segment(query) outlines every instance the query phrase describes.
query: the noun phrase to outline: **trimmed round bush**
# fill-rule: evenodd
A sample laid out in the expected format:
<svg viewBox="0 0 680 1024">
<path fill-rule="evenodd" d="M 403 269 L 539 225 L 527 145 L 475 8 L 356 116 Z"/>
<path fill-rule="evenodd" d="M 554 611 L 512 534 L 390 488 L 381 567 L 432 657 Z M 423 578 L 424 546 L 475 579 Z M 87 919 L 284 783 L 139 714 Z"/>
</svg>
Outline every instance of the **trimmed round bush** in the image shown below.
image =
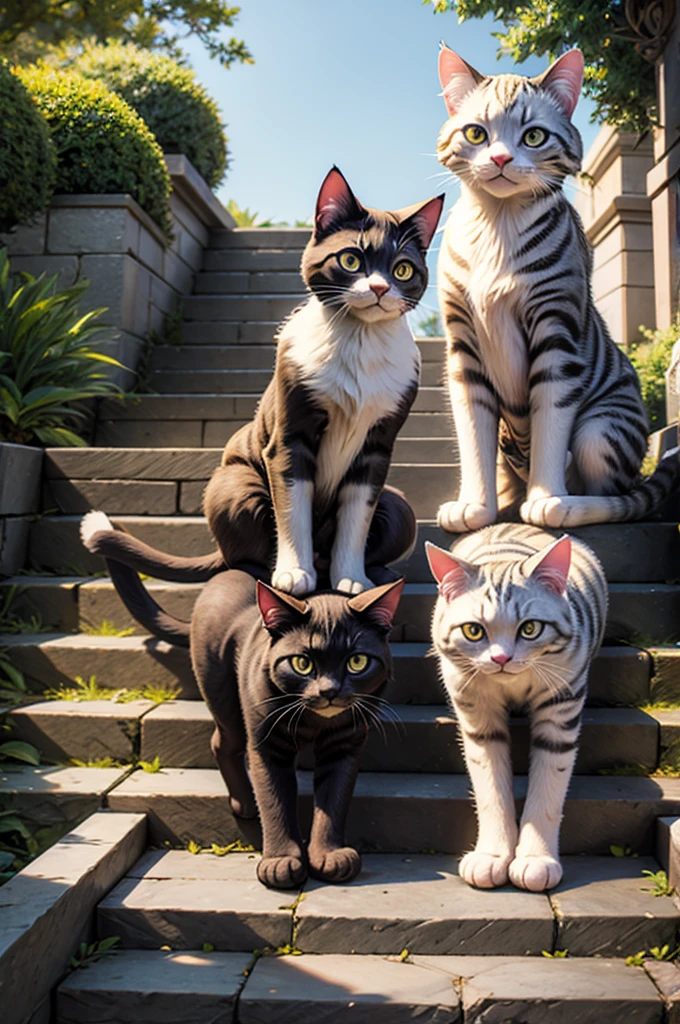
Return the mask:
<svg viewBox="0 0 680 1024">
<path fill-rule="evenodd" d="M 89 46 L 73 67 L 88 78 L 99 79 L 129 103 L 147 123 L 165 153 L 185 154 L 211 187 L 215 188 L 223 179 L 227 164 L 227 141 L 217 105 L 197 80 L 193 71 L 164 55 L 143 50 L 132 44 L 111 43 Z"/>
<path fill-rule="evenodd" d="M 169 208 L 170 180 L 161 149 L 146 123 L 121 97 L 109 90 L 103 82 L 88 80 L 76 72 L 58 70 L 42 65 L 35 65 L 14 71 L 34 98 L 49 126 L 57 155 L 56 192 L 66 194 L 91 193 L 100 194 L 129 193 L 170 237 L 171 231 Z"/>
<path fill-rule="evenodd" d="M 20 224 L 28 222 L 46 206 L 53 191 L 56 159 L 47 124 L 31 95 L 13 73 L 7 61 L 0 61 L 0 231 L 5 232 Z"/>
</svg>

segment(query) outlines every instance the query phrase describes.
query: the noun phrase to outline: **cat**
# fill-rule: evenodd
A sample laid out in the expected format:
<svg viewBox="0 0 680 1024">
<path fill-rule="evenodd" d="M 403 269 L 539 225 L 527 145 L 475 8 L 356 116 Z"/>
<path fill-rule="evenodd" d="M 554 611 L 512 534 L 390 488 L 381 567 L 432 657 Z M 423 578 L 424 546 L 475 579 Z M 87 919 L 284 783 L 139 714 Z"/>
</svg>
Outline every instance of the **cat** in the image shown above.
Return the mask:
<svg viewBox="0 0 680 1024">
<path fill-rule="evenodd" d="M 571 119 L 582 85 L 583 58 L 576 48 L 565 53 L 539 77 L 527 78 L 512 74 L 484 76 L 446 46 L 440 52 L 439 75 L 449 116 L 438 137 L 438 161 L 460 179 L 461 196 L 452 210 L 445 229 L 438 266 L 439 299 L 447 338 L 447 377 L 461 460 L 461 482 L 457 500 L 444 502 L 437 513 L 440 526 L 450 532 L 464 532 L 494 523 L 500 511 L 519 509 L 521 520 L 539 526 L 556 527 L 639 518 L 653 510 L 676 486 L 680 462 L 677 449 L 667 455 L 649 480 L 638 475 L 646 452 L 648 428 L 637 376 L 625 353 L 614 343 L 591 297 L 592 256 L 579 216 L 562 193 L 564 179 L 581 168 L 582 140 Z"/>
<path fill-rule="evenodd" d="M 361 856 L 344 842 L 345 821 L 370 723 L 375 723 L 386 701 L 380 696 L 391 677 L 392 665 L 388 636 L 403 588 L 403 578 L 358 594 L 317 593 L 304 600 L 271 587 L 240 569 L 217 573 L 202 590 L 196 602 L 190 625 L 159 610 L 158 619 L 166 626 L 155 634 L 190 649 L 195 678 L 216 725 L 210 745 L 228 790 L 231 808 L 237 819 L 260 817 L 263 837 L 262 856 L 257 865 L 258 879 L 272 888 L 299 887 L 308 875 L 326 882 L 348 883 L 361 871 Z M 295 763 L 299 749 L 310 742 L 315 746 L 314 809 L 309 845 L 304 844 L 297 818 L 297 790 Z M 107 558 L 107 566 L 123 600 L 134 617 L 152 601 L 135 570 Z M 113 529 L 103 512 L 91 512 L 85 517 L 83 533 Z"/>
<path fill-rule="evenodd" d="M 599 561 L 586 545 L 565 535 L 557 539 L 537 528 L 521 524 L 498 524 L 458 539 L 449 552 L 428 543 L 426 554 L 439 591 L 433 617 L 432 634 L 443 681 L 457 718 L 477 807 L 478 836 L 475 848 L 461 859 L 459 873 L 471 885 L 488 889 L 510 881 L 519 888 L 537 891 L 553 888 L 563 877 L 559 857 L 559 829 L 566 792 L 574 765 L 590 664 L 600 645 L 607 613 L 607 583 Z M 531 730 L 531 754 L 527 795 L 518 831 L 515 809 L 507 711 L 510 707 L 527 707 Z"/>
</svg>

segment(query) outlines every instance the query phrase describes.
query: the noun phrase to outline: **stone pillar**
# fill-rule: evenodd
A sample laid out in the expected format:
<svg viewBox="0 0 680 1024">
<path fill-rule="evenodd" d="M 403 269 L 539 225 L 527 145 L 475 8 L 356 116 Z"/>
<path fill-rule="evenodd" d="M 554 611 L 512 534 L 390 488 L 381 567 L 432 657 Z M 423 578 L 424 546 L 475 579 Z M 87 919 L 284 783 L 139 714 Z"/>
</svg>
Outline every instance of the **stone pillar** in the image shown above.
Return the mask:
<svg viewBox="0 0 680 1024">
<path fill-rule="evenodd" d="M 646 177 L 653 163 L 652 140 L 621 132 L 604 124 L 585 157 L 583 171 L 590 178 L 581 179 L 575 205 L 582 218 L 587 236 L 594 250 L 593 292 L 596 305 L 606 322 L 615 340 L 626 347 L 637 339 L 639 326 L 655 327 L 653 249 L 651 202 L 646 193 Z"/>
</svg>

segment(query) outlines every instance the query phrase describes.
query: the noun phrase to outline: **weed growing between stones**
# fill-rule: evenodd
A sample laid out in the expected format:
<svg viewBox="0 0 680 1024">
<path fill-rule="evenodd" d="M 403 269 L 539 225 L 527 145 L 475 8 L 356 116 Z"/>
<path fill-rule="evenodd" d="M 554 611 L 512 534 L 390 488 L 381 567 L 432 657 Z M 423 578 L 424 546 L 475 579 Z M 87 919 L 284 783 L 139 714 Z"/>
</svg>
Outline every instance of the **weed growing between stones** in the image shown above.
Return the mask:
<svg viewBox="0 0 680 1024">
<path fill-rule="evenodd" d="M 142 699 L 149 700 L 156 704 L 177 699 L 180 691 L 159 685 L 144 685 L 138 689 L 131 689 L 123 688 L 115 690 L 98 686 L 95 675 L 91 675 L 87 681 L 80 676 L 75 676 L 75 686 L 67 686 L 63 684 L 59 687 L 46 690 L 42 695 L 44 700 L 60 700 L 80 702 L 95 700 L 106 700 L 116 703 L 127 703 Z"/>
<path fill-rule="evenodd" d="M 668 944 L 661 946 L 654 946 L 647 950 L 643 950 L 626 958 L 625 962 L 627 966 L 631 966 L 640 967 L 644 966 L 645 960 L 652 959 L 658 961 L 674 961 L 680 953 L 680 947 L 672 950 Z"/>
<path fill-rule="evenodd" d="M 219 857 L 234 853 L 246 853 L 251 854 L 260 853 L 251 845 L 245 844 L 240 838 L 224 846 L 221 846 L 214 842 L 208 847 L 203 847 L 197 842 L 190 839 L 185 849 L 192 854 L 196 855 L 203 854 L 213 855 Z M 170 847 L 169 842 L 165 846 Z"/>
<path fill-rule="evenodd" d="M 118 950 L 114 948 L 120 941 L 120 936 L 115 936 L 89 944 L 85 942 L 81 942 L 75 955 L 71 956 L 69 962 L 72 970 L 82 969 L 104 957 L 114 955 Z"/>
<path fill-rule="evenodd" d="M 89 624 L 83 624 L 81 627 L 81 632 L 93 636 L 122 637 L 133 635 L 135 631 L 134 627 L 123 629 L 117 628 L 114 623 L 109 620 L 103 620 L 99 625 Z"/>
<path fill-rule="evenodd" d="M 60 839 L 68 829 L 68 825 L 63 823 L 36 829 L 15 810 L 9 806 L 0 810 L 0 886 L 8 881 L 34 859 Z"/>
<path fill-rule="evenodd" d="M 136 766 L 138 767 L 147 773 L 157 773 L 162 771 L 160 757 L 157 755 L 152 761 L 138 760 Z"/>
<path fill-rule="evenodd" d="M 130 767 L 130 765 L 116 760 L 107 755 L 106 757 L 83 760 L 75 758 L 70 759 L 69 764 L 81 768 L 100 768 L 104 769 L 113 768 L 118 768 L 125 769 Z"/>
<path fill-rule="evenodd" d="M 643 870 L 642 875 L 647 878 L 652 884 L 651 888 L 647 887 L 641 887 L 641 891 L 647 892 L 654 897 L 674 896 L 675 891 L 675 887 L 669 883 L 668 876 L 664 870 L 653 872 L 649 870 Z"/>
<path fill-rule="evenodd" d="M 546 950 L 541 950 L 541 955 L 546 958 L 553 959 L 558 959 L 567 958 L 569 954 L 567 948 L 562 950 L 555 950 L 554 952 L 550 952 Z"/>
<path fill-rule="evenodd" d="M 610 845 L 609 850 L 612 856 L 619 857 L 638 857 L 640 854 L 634 852 L 630 846 L 626 845 Z"/>
</svg>

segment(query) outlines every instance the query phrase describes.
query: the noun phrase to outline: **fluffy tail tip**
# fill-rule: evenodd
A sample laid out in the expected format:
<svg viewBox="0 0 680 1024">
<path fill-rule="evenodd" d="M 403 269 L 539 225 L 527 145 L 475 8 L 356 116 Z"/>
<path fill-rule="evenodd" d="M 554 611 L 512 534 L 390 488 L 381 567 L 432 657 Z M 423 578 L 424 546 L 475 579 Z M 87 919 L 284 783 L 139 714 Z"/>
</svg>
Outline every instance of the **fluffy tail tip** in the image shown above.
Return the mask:
<svg viewBox="0 0 680 1024">
<path fill-rule="evenodd" d="M 87 547 L 94 534 L 101 531 L 112 531 L 114 528 L 108 517 L 104 512 L 94 510 L 87 513 L 83 518 L 80 525 L 80 535 L 82 543 Z"/>
</svg>

